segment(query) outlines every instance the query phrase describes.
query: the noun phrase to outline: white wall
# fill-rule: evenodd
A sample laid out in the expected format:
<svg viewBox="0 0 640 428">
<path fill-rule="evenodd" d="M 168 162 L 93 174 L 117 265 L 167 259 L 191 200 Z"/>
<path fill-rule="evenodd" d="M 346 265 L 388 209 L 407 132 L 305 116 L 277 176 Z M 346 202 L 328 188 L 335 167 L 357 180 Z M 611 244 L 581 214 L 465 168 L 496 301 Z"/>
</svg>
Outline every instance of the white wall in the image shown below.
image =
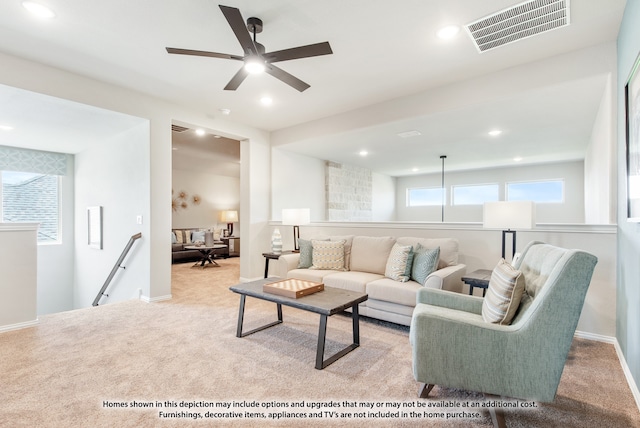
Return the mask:
<svg viewBox="0 0 640 428">
<path fill-rule="evenodd" d="M 110 296 L 101 298 L 100 304 L 113 303 L 149 294 L 149 249 L 150 245 L 149 234 L 150 207 L 149 152 L 149 122 L 141 119 L 140 124 L 76 155 L 75 168 L 75 219 L 75 276 L 74 307 L 81 308 L 90 306 L 132 235 L 142 232 L 142 238 L 136 241 L 124 262 L 125 269 L 119 269 L 106 292 Z M 102 206 L 103 250 L 92 248 L 87 245 L 87 207 Z M 141 225 L 136 223 L 139 215 L 144 219 Z"/>
<path fill-rule="evenodd" d="M 61 177 L 60 196 L 60 242 L 53 244 L 38 244 L 37 282 L 38 308 L 38 315 L 67 311 L 74 308 L 74 282 L 75 214 L 74 155 L 67 155 L 67 175 Z"/>
<path fill-rule="evenodd" d="M 396 221 L 396 178 L 373 172 L 372 177 L 373 181 L 372 185 L 373 189 L 372 207 L 373 215 L 373 221 Z"/>
<path fill-rule="evenodd" d="M 444 222 L 483 222 L 483 206 L 450 206 L 451 185 L 486 184 L 496 183 L 500 185 L 500 200 L 504 200 L 505 182 L 552 179 L 565 178 L 565 204 L 536 204 L 536 223 L 584 223 L 584 190 L 583 186 L 584 170 L 582 161 L 555 163 L 536 165 L 466 171 L 445 172 L 445 185 L 447 192 L 447 203 L 445 207 Z M 397 178 L 396 202 L 397 216 L 397 221 L 441 221 L 441 206 L 423 207 L 406 207 L 406 194 L 407 188 L 423 187 L 441 187 L 441 174 L 431 174 L 418 176 L 402 177 Z"/>
<path fill-rule="evenodd" d="M 226 228 L 227 224 L 220 221 L 220 212 L 224 210 L 239 210 L 240 204 L 240 181 L 239 177 L 222 176 L 215 173 L 215 164 L 210 164 L 210 171 L 173 169 L 172 181 L 173 185 L 173 195 L 175 199 L 181 190 L 188 193 L 187 209 L 177 208 L 172 214 L 172 228 Z M 234 236 L 240 236 L 240 223 L 234 223 Z M 194 204 L 192 198 L 195 194 L 201 198 L 200 204 Z"/>
<path fill-rule="evenodd" d="M 615 223 L 615 209 L 617 202 L 616 190 L 615 186 L 617 170 L 615 159 L 615 148 L 616 130 L 615 126 L 616 108 L 613 87 L 615 87 L 615 77 L 610 75 L 605 89 L 597 116 L 595 120 L 588 148 L 585 157 L 584 185 L 585 189 L 585 223 L 590 224 L 608 224 Z M 602 201 L 611 201 L 608 204 Z"/>
</svg>

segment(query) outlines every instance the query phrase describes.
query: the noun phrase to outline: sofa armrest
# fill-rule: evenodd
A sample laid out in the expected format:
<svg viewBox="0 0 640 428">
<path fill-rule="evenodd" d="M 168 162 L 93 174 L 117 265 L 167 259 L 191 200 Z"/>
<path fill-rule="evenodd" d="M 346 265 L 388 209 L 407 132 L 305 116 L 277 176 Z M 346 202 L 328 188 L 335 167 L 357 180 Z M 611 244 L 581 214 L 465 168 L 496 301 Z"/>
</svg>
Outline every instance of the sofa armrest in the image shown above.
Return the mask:
<svg viewBox="0 0 640 428">
<path fill-rule="evenodd" d="M 416 295 L 416 304 L 425 304 L 478 314 L 482 313 L 483 298 L 478 296 L 473 296 L 436 289 L 425 288 L 421 288 Z"/>
<path fill-rule="evenodd" d="M 291 270 L 295 270 L 298 266 L 300 254 L 298 253 L 293 253 L 289 254 L 284 254 L 280 256 L 277 260 L 277 272 L 278 276 L 285 278 L 287 277 L 287 273 Z"/>
<path fill-rule="evenodd" d="M 444 268 L 437 270 L 429 275 L 424 283 L 424 287 L 429 288 L 446 290 L 460 293 L 462 290 L 462 277 L 466 271 L 466 265 L 462 264 L 458 264 L 453 266 L 448 266 Z"/>
</svg>

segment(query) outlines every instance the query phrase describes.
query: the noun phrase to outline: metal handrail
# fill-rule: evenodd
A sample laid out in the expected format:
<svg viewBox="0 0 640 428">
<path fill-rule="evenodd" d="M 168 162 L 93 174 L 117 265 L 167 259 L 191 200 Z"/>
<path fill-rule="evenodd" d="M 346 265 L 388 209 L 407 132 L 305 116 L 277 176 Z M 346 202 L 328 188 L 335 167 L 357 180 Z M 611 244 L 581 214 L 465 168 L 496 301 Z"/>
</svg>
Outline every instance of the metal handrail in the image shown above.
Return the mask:
<svg viewBox="0 0 640 428">
<path fill-rule="evenodd" d="M 122 253 L 111 271 L 109 275 L 92 304 L 94 306 L 98 306 L 99 301 L 103 295 L 108 297 L 108 294 L 104 293 L 115 275 L 119 268 L 125 269 L 125 267 L 121 265 L 128 252 L 133 245 L 136 240 L 142 237 L 142 233 L 137 233 L 139 234 L 132 235 Z"/>
</svg>

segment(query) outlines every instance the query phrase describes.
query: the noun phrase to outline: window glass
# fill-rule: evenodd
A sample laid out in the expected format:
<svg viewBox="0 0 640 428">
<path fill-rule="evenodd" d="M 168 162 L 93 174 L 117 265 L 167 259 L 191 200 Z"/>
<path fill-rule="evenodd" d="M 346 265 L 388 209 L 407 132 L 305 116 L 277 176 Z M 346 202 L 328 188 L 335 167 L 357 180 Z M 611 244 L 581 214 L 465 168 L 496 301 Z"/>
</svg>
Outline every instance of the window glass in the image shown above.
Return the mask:
<svg viewBox="0 0 640 428">
<path fill-rule="evenodd" d="M 487 202 L 499 201 L 499 184 L 480 184 L 478 185 L 463 185 L 453 186 L 452 201 L 453 205 L 481 205 Z"/>
<path fill-rule="evenodd" d="M 443 195 L 443 189 L 439 187 L 432 188 L 411 188 L 407 189 L 407 206 L 411 207 L 418 206 L 438 206 L 442 205 L 444 200 Z"/>
<path fill-rule="evenodd" d="M 42 174 L 8 171 L 1 171 L 0 180 L 2 184 L 2 203 L 0 207 L 2 222 L 11 222 L 41 223 L 38 229 L 38 242 L 56 242 L 59 238 L 59 176 Z"/>
<path fill-rule="evenodd" d="M 529 200 L 538 203 L 560 203 L 564 202 L 564 180 L 548 180 L 546 181 L 539 181 L 519 182 L 507 183 L 507 201 L 513 201 Z"/>
</svg>

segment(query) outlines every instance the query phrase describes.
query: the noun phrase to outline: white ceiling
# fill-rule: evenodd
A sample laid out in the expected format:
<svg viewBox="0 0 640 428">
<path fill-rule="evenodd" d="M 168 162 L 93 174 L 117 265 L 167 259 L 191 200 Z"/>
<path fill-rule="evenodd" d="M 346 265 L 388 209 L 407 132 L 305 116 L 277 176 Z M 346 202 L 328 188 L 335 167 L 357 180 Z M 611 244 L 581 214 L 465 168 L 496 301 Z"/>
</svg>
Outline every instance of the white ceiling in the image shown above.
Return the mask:
<svg viewBox="0 0 640 428">
<path fill-rule="evenodd" d="M 329 40 L 335 54 L 280 63 L 280 67 L 312 86 L 302 94 L 270 76 L 249 76 L 236 92 L 222 89 L 239 68 L 238 61 L 166 54 L 167 46 L 242 55 L 242 51 L 215 0 L 117 0 L 103 1 L 71 0 L 41 0 L 56 12 L 57 18 L 44 22 L 32 18 L 20 5 L 20 0 L 0 1 L 0 51 L 159 97 L 218 117 L 223 107 L 232 110 L 229 118 L 261 129 L 276 131 L 363 107 L 580 49 L 616 39 L 626 0 L 571 0 L 571 25 L 481 54 L 463 31 L 454 40 L 443 42 L 435 37 L 435 31 L 447 24 L 462 25 L 516 4 L 519 0 L 321 0 L 220 0 L 223 4 L 239 8 L 245 19 L 253 15 L 264 20 L 264 30 L 257 39 L 271 51 Z M 517 143 L 524 148 L 535 147 L 539 156 L 543 151 L 538 141 L 547 141 L 552 156 L 582 157 L 605 84 L 600 81 L 569 82 L 567 86 L 524 94 L 471 111 L 444 112 L 421 118 L 419 123 L 391 123 L 398 128 L 383 131 L 378 127 L 355 130 L 339 139 L 293 145 L 285 148 L 313 156 L 334 160 L 331 151 L 354 152 L 368 141 L 371 151 L 385 151 L 385 167 L 370 158 L 365 161 L 372 170 L 393 175 L 403 175 L 415 165 L 406 161 L 408 156 L 396 148 L 389 152 L 388 142 L 378 136 L 420 127 L 423 136 L 405 142 L 414 145 L 420 138 L 437 140 L 428 150 L 455 156 L 470 167 L 486 165 L 493 157 L 505 155 L 504 146 L 469 154 L 468 143 L 472 143 L 471 124 L 476 126 L 488 115 L 510 117 L 514 126 L 525 128 L 530 138 Z M 273 105 L 265 108 L 258 101 L 265 94 L 273 98 Z M 547 124 L 543 129 L 530 129 L 532 117 Z M 579 103 L 562 100 L 577 93 L 583 98 Z M 459 120 L 462 115 L 473 120 Z M 516 110 L 513 105 L 527 106 Z"/>
</svg>

